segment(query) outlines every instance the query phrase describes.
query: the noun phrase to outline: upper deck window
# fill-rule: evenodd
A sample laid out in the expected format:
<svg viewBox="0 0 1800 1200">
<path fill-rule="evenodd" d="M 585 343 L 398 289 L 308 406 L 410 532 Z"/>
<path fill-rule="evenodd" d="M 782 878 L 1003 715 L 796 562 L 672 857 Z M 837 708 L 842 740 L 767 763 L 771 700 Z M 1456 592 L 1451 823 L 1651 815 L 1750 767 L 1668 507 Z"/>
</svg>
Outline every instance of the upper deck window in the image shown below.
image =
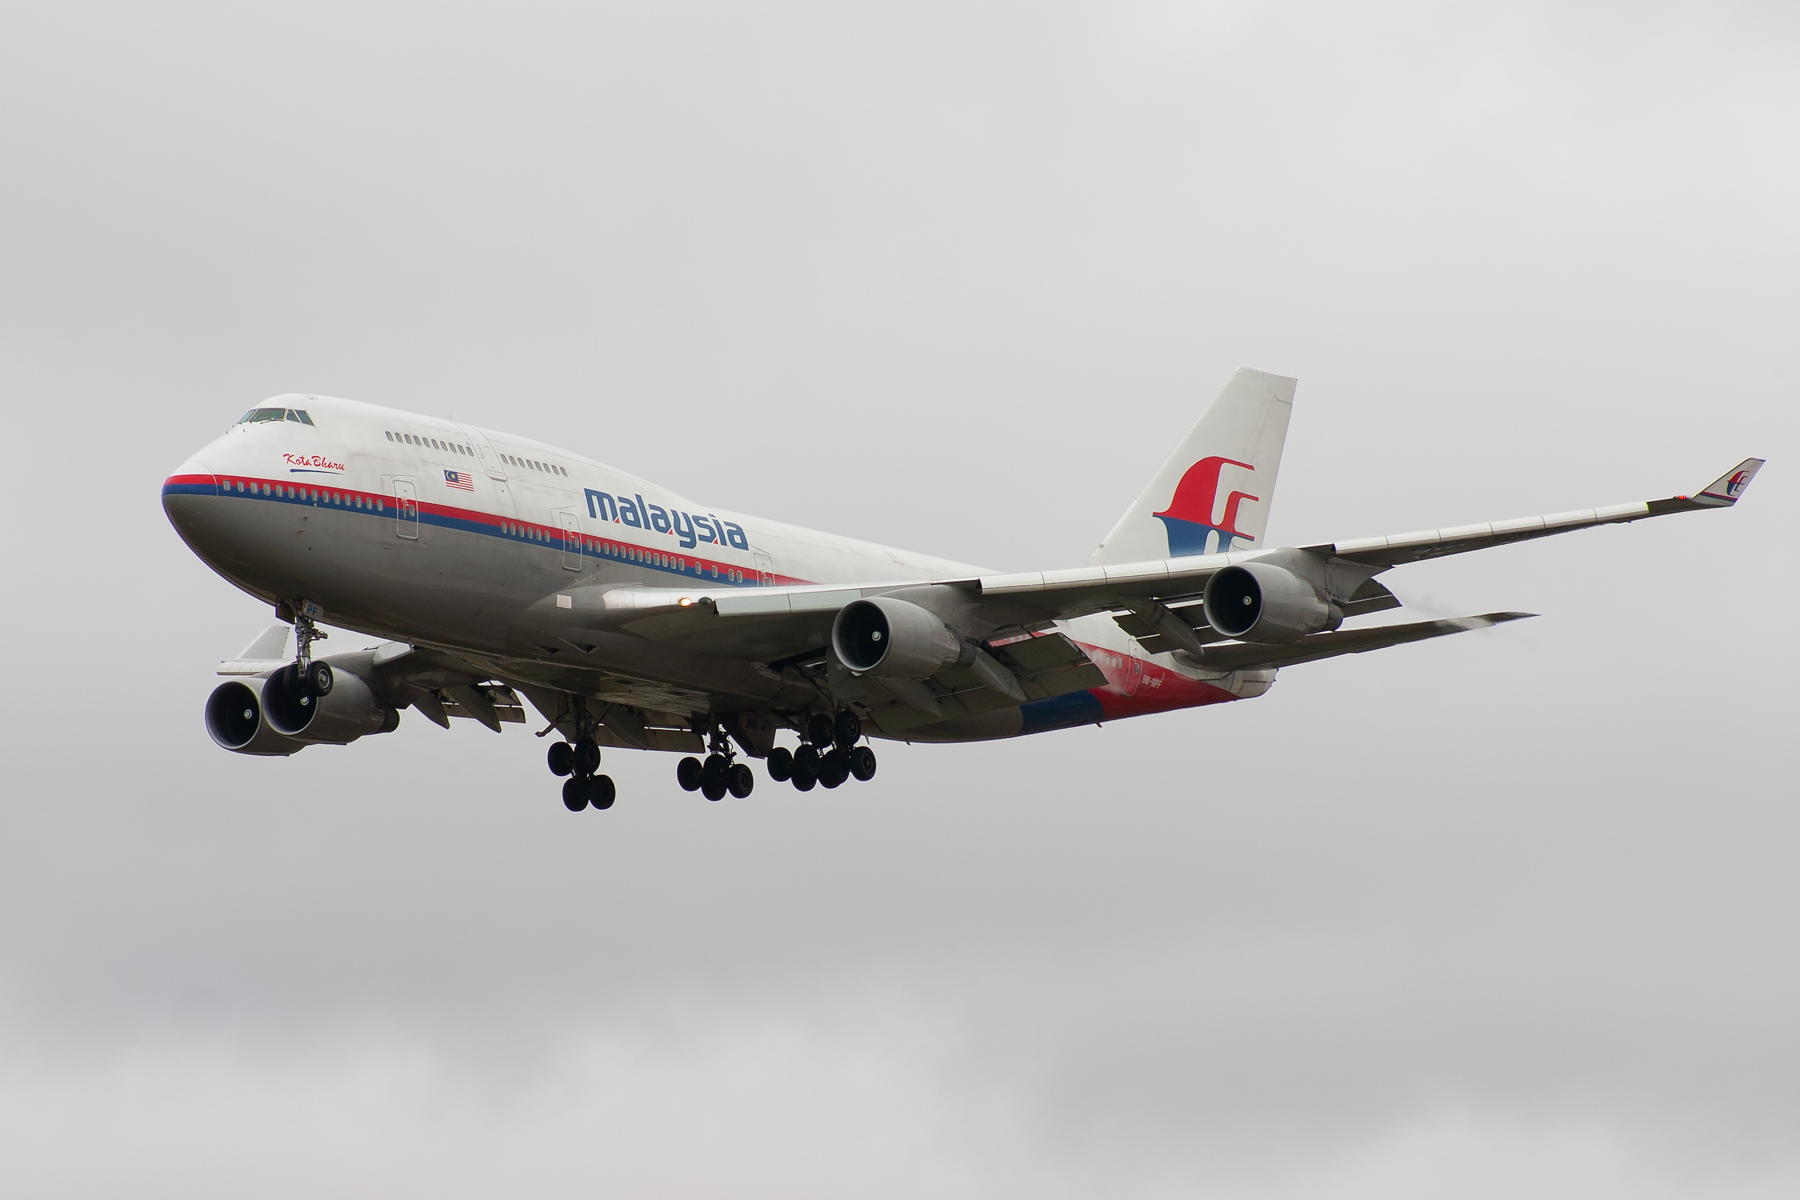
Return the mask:
<svg viewBox="0 0 1800 1200">
<path fill-rule="evenodd" d="M 312 426 L 314 424 L 306 411 L 300 410 L 267 407 L 251 408 L 236 424 L 288 421 Z"/>
</svg>

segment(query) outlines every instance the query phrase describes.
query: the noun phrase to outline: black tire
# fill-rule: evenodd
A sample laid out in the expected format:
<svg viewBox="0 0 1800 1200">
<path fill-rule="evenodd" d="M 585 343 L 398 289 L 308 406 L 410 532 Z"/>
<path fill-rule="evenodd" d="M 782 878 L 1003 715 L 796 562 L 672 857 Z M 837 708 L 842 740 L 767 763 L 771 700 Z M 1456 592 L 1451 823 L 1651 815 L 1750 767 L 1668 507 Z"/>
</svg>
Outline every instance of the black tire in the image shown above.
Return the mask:
<svg viewBox="0 0 1800 1200">
<path fill-rule="evenodd" d="M 849 751 L 849 767 L 851 775 L 859 781 L 866 782 L 873 778 L 877 768 L 876 757 L 872 749 L 866 746 L 859 746 Z"/>
<path fill-rule="evenodd" d="M 677 768 L 677 780 L 682 789 L 689 792 L 698 791 L 702 785 L 703 769 L 699 758 L 687 757 L 681 760 Z"/>
<path fill-rule="evenodd" d="M 589 802 L 594 810 L 606 810 L 613 806 L 616 798 L 616 787 L 609 775 L 598 775 L 587 779 Z"/>
<path fill-rule="evenodd" d="M 807 741 L 813 746 L 822 749 L 831 745 L 834 737 L 834 725 L 831 717 L 823 713 L 815 713 L 809 719 L 807 729 Z"/>
<path fill-rule="evenodd" d="M 803 792 L 809 791 L 818 783 L 820 759 L 816 749 L 808 745 L 803 747 L 795 754 L 792 767 L 791 780 L 796 789 Z"/>
<path fill-rule="evenodd" d="M 793 755 L 792 773 L 796 778 L 803 770 L 816 781 L 821 760 L 819 751 L 809 744 L 801 746 Z"/>
<path fill-rule="evenodd" d="M 776 747 L 769 752 L 766 761 L 766 769 L 771 780 L 775 782 L 786 782 L 792 777 L 794 761 L 793 753 L 783 747 Z"/>
<path fill-rule="evenodd" d="M 304 690 L 311 696 L 322 698 L 330 694 L 335 682 L 333 670 L 328 663 L 320 661 L 310 663 L 306 669 L 304 681 Z"/>
<path fill-rule="evenodd" d="M 582 738 L 573 744 L 574 762 L 576 772 L 585 776 L 592 776 L 598 769 L 601 762 L 601 750 L 594 738 Z"/>
<path fill-rule="evenodd" d="M 586 780 L 578 777 L 569 777 L 564 783 L 562 791 L 564 804 L 570 812 L 579 812 L 588 807 L 589 799 Z"/>
<path fill-rule="evenodd" d="M 830 790 L 842 785 L 848 779 L 850 771 L 848 757 L 842 750 L 835 749 L 822 756 L 819 774 L 819 783 Z"/>
<path fill-rule="evenodd" d="M 574 754 L 573 749 L 567 742 L 559 741 L 550 746 L 547 753 L 548 766 L 552 774 L 559 777 L 566 777 L 573 773 Z"/>
<path fill-rule="evenodd" d="M 726 784 L 722 781 L 708 779 L 702 786 L 702 792 L 707 800 L 716 802 L 724 798 L 727 791 Z"/>
<path fill-rule="evenodd" d="M 727 787 L 733 797 L 743 799 L 751 795 L 754 787 L 755 777 L 749 766 L 743 762 L 732 765 L 727 773 Z"/>
<path fill-rule="evenodd" d="M 724 755 L 715 753 L 707 756 L 702 765 L 702 781 L 703 791 L 715 784 L 722 793 L 726 785 L 730 762 Z"/>
<path fill-rule="evenodd" d="M 837 748 L 848 751 L 862 738 L 862 724 L 855 712 L 847 708 L 836 713 L 833 724 L 834 741 Z"/>
</svg>

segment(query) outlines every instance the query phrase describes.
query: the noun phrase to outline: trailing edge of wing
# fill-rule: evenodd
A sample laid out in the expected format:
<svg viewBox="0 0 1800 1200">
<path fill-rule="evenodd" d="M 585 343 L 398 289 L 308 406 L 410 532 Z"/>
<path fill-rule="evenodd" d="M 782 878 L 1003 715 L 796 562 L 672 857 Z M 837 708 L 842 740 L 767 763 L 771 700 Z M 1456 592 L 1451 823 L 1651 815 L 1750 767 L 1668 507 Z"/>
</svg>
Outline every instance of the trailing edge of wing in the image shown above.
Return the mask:
<svg viewBox="0 0 1800 1200">
<path fill-rule="evenodd" d="M 1179 661 L 1214 671 L 1288 666 L 1346 654 L 1352 654 L 1484 628 L 1537 615 L 1517 612 L 1501 612 L 1458 618 L 1309 635 L 1294 644 L 1279 645 L 1240 643 L 1205 647 L 1198 655 L 1184 651 L 1176 653 Z"/>
</svg>

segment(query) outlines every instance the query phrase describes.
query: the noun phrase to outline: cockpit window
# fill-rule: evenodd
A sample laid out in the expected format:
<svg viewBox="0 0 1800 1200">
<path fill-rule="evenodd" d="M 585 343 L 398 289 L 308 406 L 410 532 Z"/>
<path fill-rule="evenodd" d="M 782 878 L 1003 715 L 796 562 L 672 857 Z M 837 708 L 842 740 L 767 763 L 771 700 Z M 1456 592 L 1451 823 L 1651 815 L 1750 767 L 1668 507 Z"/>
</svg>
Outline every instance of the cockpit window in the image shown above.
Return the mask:
<svg viewBox="0 0 1800 1200">
<path fill-rule="evenodd" d="M 247 411 L 237 424 L 289 421 L 310 426 L 314 424 L 305 410 L 259 407 Z"/>
</svg>

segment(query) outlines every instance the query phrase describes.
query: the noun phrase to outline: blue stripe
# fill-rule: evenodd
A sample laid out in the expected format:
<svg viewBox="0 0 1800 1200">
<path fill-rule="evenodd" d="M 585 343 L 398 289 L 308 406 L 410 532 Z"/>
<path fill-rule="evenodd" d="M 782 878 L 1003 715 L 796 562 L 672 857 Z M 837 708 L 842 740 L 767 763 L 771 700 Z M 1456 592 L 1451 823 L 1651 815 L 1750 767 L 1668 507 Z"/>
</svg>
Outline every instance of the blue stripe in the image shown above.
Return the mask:
<svg viewBox="0 0 1800 1200">
<path fill-rule="evenodd" d="M 763 585 L 753 570 L 741 569 L 745 579 L 737 583 L 723 574 L 717 577 L 704 574 L 695 562 L 685 570 L 659 565 L 647 559 L 633 560 L 620 553 L 592 552 L 582 545 L 565 548 L 566 539 L 558 529 L 542 541 L 519 533 L 508 533 L 492 521 L 506 521 L 518 529 L 523 523 L 497 515 L 484 521 L 419 510 L 418 524 L 491 537 L 502 541 L 562 553 L 566 550 L 598 563 L 610 562 L 658 573 L 671 574 L 703 582 L 712 587 L 753 588 Z M 240 493 L 208 484 L 164 484 L 161 495 L 217 496 L 329 510 L 347 515 L 390 521 L 400 521 L 396 498 L 381 494 L 382 509 L 313 500 L 309 497 Z M 351 493 L 373 498 L 377 494 L 341 485 L 336 489 L 340 494 Z M 581 536 L 619 545 L 619 539 L 601 533 Z M 659 554 L 672 559 L 669 551 L 655 551 L 633 546 L 645 555 Z"/>
<path fill-rule="evenodd" d="M 1026 703 L 1020 707 L 1023 724 L 1021 733 L 1026 734 L 1099 723 L 1103 716 L 1101 701 L 1090 689 Z"/>
</svg>

